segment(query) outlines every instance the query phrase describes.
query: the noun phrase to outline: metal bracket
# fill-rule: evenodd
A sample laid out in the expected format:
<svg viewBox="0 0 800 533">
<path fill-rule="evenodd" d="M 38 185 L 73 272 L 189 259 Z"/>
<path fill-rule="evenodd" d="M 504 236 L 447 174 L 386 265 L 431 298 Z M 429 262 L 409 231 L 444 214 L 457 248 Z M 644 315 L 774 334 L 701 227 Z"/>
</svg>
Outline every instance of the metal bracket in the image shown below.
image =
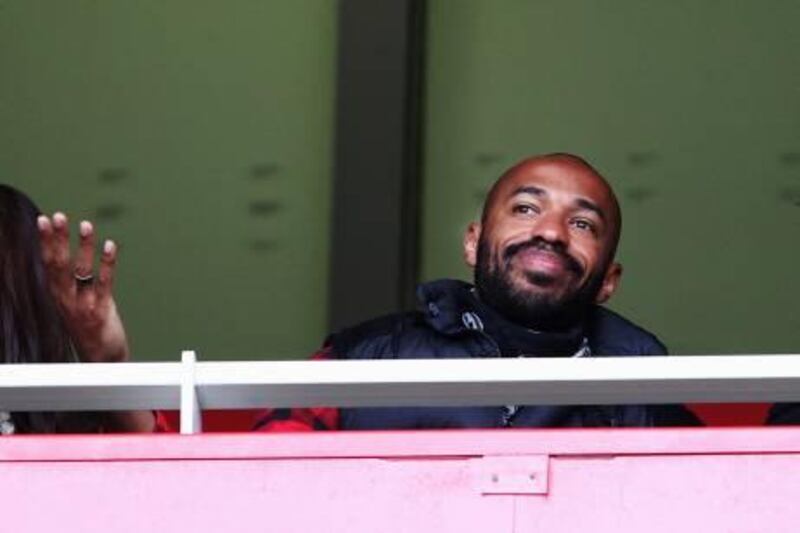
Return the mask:
<svg viewBox="0 0 800 533">
<path fill-rule="evenodd" d="M 488 456 L 478 459 L 474 459 L 472 464 L 473 484 L 484 495 L 544 495 L 548 493 L 549 455 L 521 455 L 519 456 Z"/>
</svg>

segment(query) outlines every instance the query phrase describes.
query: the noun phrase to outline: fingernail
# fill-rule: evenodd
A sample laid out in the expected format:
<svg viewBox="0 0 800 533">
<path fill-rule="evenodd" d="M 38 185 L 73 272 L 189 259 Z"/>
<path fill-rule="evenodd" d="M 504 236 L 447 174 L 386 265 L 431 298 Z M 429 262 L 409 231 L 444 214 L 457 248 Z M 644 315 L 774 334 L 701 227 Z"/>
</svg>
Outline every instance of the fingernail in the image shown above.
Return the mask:
<svg viewBox="0 0 800 533">
<path fill-rule="evenodd" d="M 115 246 L 114 242 L 110 240 L 106 240 L 104 243 L 103 250 L 105 254 L 111 254 L 115 251 Z"/>
<path fill-rule="evenodd" d="M 42 215 L 41 215 L 37 217 L 37 225 L 40 231 L 41 230 L 46 230 L 49 224 L 49 222 L 46 216 Z"/>
<path fill-rule="evenodd" d="M 61 227 L 65 226 L 67 221 L 66 216 L 65 214 L 60 212 L 55 212 L 52 218 L 54 226 Z"/>
<path fill-rule="evenodd" d="M 80 234 L 82 237 L 86 237 L 90 235 L 92 231 L 93 228 L 91 223 L 87 221 L 82 221 L 79 228 Z"/>
</svg>

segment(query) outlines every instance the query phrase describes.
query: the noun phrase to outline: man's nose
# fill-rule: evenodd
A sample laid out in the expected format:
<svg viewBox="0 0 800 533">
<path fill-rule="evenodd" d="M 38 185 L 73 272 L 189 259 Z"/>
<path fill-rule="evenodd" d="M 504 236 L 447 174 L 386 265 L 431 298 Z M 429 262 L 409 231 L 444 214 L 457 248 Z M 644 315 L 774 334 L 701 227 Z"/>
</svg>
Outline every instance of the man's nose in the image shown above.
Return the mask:
<svg viewBox="0 0 800 533">
<path fill-rule="evenodd" d="M 566 245 L 569 238 L 569 234 L 566 220 L 562 217 L 555 213 L 547 213 L 539 217 L 536 224 L 533 228 L 533 237 L 538 237 L 547 242 L 554 244 Z"/>
</svg>

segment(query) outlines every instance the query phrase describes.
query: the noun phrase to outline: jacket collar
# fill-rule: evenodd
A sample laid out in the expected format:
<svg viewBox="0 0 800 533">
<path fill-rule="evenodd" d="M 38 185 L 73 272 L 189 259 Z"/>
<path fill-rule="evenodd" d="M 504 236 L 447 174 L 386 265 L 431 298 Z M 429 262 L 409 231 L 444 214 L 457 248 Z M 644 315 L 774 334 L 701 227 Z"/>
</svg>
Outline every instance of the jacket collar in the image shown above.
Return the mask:
<svg viewBox="0 0 800 533">
<path fill-rule="evenodd" d="M 474 289 L 472 285 L 458 280 L 442 279 L 418 285 L 417 290 L 417 297 L 421 312 L 424 316 L 426 321 L 436 330 L 447 335 L 458 335 L 477 328 L 467 326 L 472 318 L 476 316 L 471 291 Z"/>
<path fill-rule="evenodd" d="M 421 311 L 429 325 L 440 333 L 452 336 L 460 335 L 475 330 L 484 331 L 483 320 L 504 321 L 496 311 L 487 311 L 486 306 L 481 306 L 476 300 L 473 285 L 458 280 L 442 279 L 418 285 L 417 296 Z M 541 333 L 540 341 L 556 347 L 561 347 L 571 353 L 578 349 L 577 353 L 589 353 L 589 344 L 582 327 L 568 333 Z M 524 344 L 532 344 L 532 338 Z"/>
</svg>

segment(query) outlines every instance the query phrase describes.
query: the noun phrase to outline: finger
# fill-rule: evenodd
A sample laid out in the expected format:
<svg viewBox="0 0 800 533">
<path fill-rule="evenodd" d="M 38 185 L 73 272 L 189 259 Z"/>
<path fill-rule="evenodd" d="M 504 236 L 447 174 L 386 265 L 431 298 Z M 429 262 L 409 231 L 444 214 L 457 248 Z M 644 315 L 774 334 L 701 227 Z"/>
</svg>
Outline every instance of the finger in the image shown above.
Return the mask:
<svg viewBox="0 0 800 533">
<path fill-rule="evenodd" d="M 79 242 L 77 251 L 75 256 L 74 267 L 74 275 L 83 277 L 90 276 L 93 270 L 94 251 L 95 243 L 95 236 L 94 229 L 91 223 L 87 221 L 82 221 L 79 226 Z"/>
<path fill-rule="evenodd" d="M 82 221 L 79 225 L 79 241 L 73 265 L 73 275 L 76 285 L 78 309 L 84 312 L 90 312 L 94 307 L 95 300 L 94 283 L 92 280 L 94 254 L 95 236 L 94 229 L 91 223 L 87 221 Z M 79 277 L 90 278 L 86 281 L 82 281 Z"/>
<path fill-rule="evenodd" d="M 52 260 L 53 252 L 53 228 L 50 219 L 44 215 L 37 216 L 37 224 L 39 232 L 40 243 L 42 259 L 46 267 L 47 267 Z"/>
<path fill-rule="evenodd" d="M 52 220 L 53 233 L 52 242 L 52 256 L 50 261 L 51 269 L 52 282 L 62 289 L 68 289 L 74 282 L 70 262 L 69 237 L 68 219 L 63 213 L 58 212 L 53 215 Z"/>
<path fill-rule="evenodd" d="M 114 274 L 118 253 L 117 245 L 109 239 L 104 242 L 102 253 L 99 264 L 98 274 L 96 280 L 96 286 L 97 298 L 101 301 L 111 296 L 113 285 Z"/>
</svg>

